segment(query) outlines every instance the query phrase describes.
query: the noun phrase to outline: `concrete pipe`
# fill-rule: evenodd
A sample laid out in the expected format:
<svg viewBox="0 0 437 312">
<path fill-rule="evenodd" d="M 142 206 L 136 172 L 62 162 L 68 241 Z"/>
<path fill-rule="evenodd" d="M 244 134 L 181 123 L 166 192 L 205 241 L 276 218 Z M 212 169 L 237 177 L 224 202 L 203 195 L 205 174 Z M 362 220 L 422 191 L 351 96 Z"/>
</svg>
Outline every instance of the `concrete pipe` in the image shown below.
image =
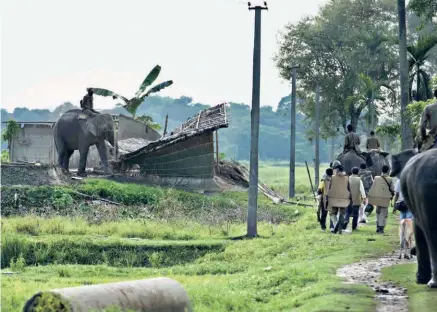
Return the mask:
<svg viewBox="0 0 437 312">
<path fill-rule="evenodd" d="M 111 311 L 115 311 L 174 312 L 191 312 L 192 310 L 189 298 L 187 293 L 181 284 L 172 279 L 166 278 L 154 278 L 150 279 L 115 283 L 102 284 L 59 289 L 40 292 L 36 294 L 26 302 L 23 311 L 28 312 L 44 311 L 51 312 L 76 312 L 101 311 L 104 309 L 111 309 Z"/>
</svg>

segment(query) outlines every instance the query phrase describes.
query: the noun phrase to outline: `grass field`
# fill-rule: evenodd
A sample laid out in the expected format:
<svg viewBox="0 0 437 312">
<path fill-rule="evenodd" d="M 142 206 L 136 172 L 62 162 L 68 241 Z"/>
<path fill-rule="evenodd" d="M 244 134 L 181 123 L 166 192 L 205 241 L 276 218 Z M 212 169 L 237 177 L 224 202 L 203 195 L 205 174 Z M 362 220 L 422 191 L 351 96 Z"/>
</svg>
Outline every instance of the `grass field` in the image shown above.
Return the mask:
<svg viewBox="0 0 437 312">
<path fill-rule="evenodd" d="M 320 231 L 313 208 L 305 208 L 289 205 L 275 206 L 259 195 L 260 211 L 282 213 L 282 221 L 277 224 L 268 224 L 268 217 L 259 223 L 259 239 L 234 241 L 227 238 L 245 234 L 246 193 L 228 193 L 206 199 L 201 195 L 191 195 L 142 186 L 119 185 L 111 182 L 106 185 L 91 181 L 80 190 L 103 194 L 102 188 L 108 188 L 111 195 L 130 203 L 137 201 L 143 203 L 130 208 L 120 207 L 116 211 L 103 210 L 103 214 L 112 216 L 94 221 L 96 207 L 86 208 L 68 197 L 68 190 L 56 191 L 27 190 L 25 194 L 33 194 L 39 202 L 57 205 L 61 202 L 72 205 L 67 216 L 59 206 L 30 216 L 17 216 L 13 214 L 2 218 L 2 264 L 9 263 L 9 269 L 19 274 L 2 276 L 2 311 L 21 311 L 25 301 L 38 291 L 49 289 L 162 276 L 174 278 L 186 287 L 196 311 L 371 311 L 376 307 L 372 290 L 364 286 L 345 285 L 334 275 L 337 268 L 364 258 L 380 256 L 392 250 L 397 245 L 397 225 L 391 214 L 386 236 L 376 235 L 374 216 L 370 216 L 370 223 L 354 234 L 334 235 Z M 287 195 L 288 167 L 261 165 L 260 179 L 283 194 Z M 305 166 L 296 169 L 296 185 L 306 192 L 310 204 L 309 184 Z M 212 222 L 201 212 L 207 205 L 220 212 Z M 2 189 L 2 204 L 11 195 Z M 136 210 L 152 207 L 147 214 Z M 73 209 L 85 212 L 71 216 Z M 239 210 L 238 215 L 228 213 Z"/>
<path fill-rule="evenodd" d="M 408 309 L 412 312 L 427 312 L 436 311 L 437 303 L 436 289 L 430 289 L 425 285 L 417 285 L 415 282 L 417 268 L 417 264 L 403 264 L 395 266 L 384 268 L 382 272 L 382 278 L 387 281 L 391 281 L 408 289 L 409 303 Z"/>
</svg>

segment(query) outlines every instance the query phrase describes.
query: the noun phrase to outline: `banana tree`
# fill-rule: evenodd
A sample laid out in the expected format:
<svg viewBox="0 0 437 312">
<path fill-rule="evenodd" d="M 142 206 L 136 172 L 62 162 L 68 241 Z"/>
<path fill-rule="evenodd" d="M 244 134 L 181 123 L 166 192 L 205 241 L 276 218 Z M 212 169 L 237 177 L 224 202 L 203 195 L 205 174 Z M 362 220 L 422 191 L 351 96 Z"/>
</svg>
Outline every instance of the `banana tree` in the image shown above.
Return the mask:
<svg viewBox="0 0 437 312">
<path fill-rule="evenodd" d="M 156 65 L 144 80 L 135 94 L 135 96 L 129 99 L 114 92 L 106 89 L 100 88 L 93 88 L 94 94 L 102 96 L 112 96 L 113 99 L 118 99 L 122 100 L 126 104 L 117 104 L 128 111 L 135 119 L 136 112 L 139 107 L 147 97 L 151 94 L 156 93 L 172 85 L 174 81 L 170 80 L 158 84 L 147 90 L 145 89 L 148 87 L 156 80 L 162 68 L 158 65 Z"/>
<path fill-rule="evenodd" d="M 407 46 L 407 50 L 409 55 L 408 64 L 409 62 L 409 73 L 410 77 L 409 86 L 409 91 L 410 99 L 413 99 L 412 84 L 415 79 L 416 81 L 416 85 L 415 100 L 417 101 L 426 100 L 432 98 L 432 94 L 430 86 L 431 77 L 429 75 L 424 69 L 426 61 L 430 54 L 429 52 L 437 45 L 437 35 L 431 35 L 433 36 L 420 37 L 415 45 L 411 45 Z"/>
</svg>

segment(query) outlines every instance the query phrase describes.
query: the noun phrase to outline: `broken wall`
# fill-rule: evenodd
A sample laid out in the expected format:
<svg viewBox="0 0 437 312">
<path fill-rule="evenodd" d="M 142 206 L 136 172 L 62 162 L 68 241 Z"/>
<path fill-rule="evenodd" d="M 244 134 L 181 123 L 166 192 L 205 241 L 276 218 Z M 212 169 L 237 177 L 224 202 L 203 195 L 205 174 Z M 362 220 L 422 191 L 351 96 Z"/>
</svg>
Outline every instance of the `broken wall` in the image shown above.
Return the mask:
<svg viewBox="0 0 437 312">
<path fill-rule="evenodd" d="M 128 164 L 137 164 L 140 166 L 142 175 L 156 175 L 162 177 L 176 177 L 180 178 L 184 177 L 205 179 L 214 177 L 214 154 L 213 133 L 209 132 L 200 136 L 196 136 L 183 141 L 178 142 L 158 150 L 139 155 L 125 161 Z"/>
</svg>

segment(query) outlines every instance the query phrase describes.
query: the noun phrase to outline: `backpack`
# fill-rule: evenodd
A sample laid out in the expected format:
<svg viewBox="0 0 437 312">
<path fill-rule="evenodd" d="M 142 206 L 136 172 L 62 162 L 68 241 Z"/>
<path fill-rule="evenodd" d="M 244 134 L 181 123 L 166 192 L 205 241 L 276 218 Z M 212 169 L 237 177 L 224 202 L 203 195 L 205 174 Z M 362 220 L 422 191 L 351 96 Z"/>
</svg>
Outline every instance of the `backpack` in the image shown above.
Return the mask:
<svg viewBox="0 0 437 312">
<path fill-rule="evenodd" d="M 395 204 L 394 208 L 399 211 L 401 212 L 405 212 L 408 211 L 408 207 L 406 206 L 405 201 L 400 201 L 402 202 L 395 203 Z"/>
<path fill-rule="evenodd" d="M 371 172 L 369 171 L 365 171 L 360 175 L 361 181 L 362 179 L 364 189 L 367 191 L 372 187 L 372 183 Z"/>
</svg>

